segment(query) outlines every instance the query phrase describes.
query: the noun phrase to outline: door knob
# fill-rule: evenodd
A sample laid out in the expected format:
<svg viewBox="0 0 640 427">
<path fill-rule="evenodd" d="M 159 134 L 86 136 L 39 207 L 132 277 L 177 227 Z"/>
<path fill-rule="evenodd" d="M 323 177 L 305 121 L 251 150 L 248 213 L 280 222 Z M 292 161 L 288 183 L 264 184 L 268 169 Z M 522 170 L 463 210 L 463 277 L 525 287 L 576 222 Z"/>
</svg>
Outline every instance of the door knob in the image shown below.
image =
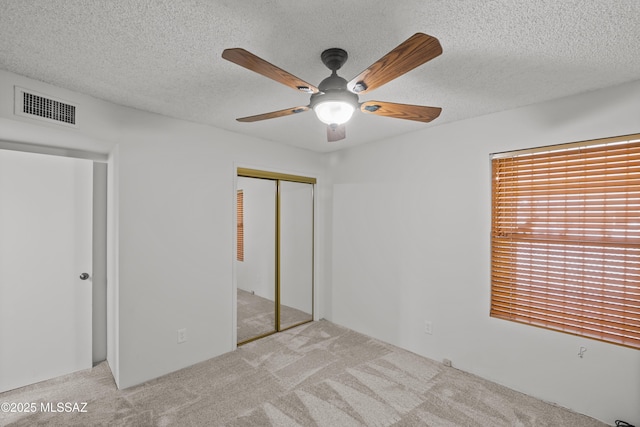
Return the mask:
<svg viewBox="0 0 640 427">
<path fill-rule="evenodd" d="M 87 272 L 83 273 L 79 276 L 81 280 L 87 280 L 90 276 Z"/>
</svg>

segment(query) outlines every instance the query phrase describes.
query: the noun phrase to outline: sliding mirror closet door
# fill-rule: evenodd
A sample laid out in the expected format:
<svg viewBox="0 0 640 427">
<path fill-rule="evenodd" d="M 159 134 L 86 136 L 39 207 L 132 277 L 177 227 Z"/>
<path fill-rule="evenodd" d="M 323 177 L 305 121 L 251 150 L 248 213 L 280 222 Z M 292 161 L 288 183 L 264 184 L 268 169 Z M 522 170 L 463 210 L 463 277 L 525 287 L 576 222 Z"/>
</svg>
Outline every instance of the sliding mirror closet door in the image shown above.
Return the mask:
<svg viewBox="0 0 640 427">
<path fill-rule="evenodd" d="M 280 244 L 280 270 L 279 274 L 280 308 L 279 318 L 280 322 L 280 330 L 286 329 L 313 320 L 313 302 L 313 185 L 307 183 L 280 181 L 279 188 Z"/>
<path fill-rule="evenodd" d="M 237 342 L 240 343 L 267 335 L 276 331 L 276 224 L 277 182 L 273 180 L 242 177 L 238 177 L 237 186 L 237 221 L 238 245 L 236 257 L 237 287 Z"/>
</svg>

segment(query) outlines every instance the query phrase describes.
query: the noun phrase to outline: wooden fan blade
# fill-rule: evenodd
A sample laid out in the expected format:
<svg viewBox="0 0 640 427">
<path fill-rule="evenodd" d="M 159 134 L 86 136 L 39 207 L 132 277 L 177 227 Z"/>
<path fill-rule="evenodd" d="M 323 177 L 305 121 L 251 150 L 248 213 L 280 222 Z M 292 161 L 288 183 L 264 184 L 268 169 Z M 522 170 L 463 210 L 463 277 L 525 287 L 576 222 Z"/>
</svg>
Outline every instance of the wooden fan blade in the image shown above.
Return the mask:
<svg viewBox="0 0 640 427">
<path fill-rule="evenodd" d="M 319 92 L 318 88 L 304 81 L 274 65 L 241 48 L 233 48 L 231 49 L 225 49 L 222 54 L 222 58 L 283 84 L 294 89 L 307 93 L 315 93 Z"/>
<path fill-rule="evenodd" d="M 237 121 L 242 122 L 253 122 L 258 121 L 291 115 L 307 111 L 309 110 L 309 106 L 300 106 L 298 107 L 290 108 L 272 112 L 251 116 L 236 119 Z"/>
<path fill-rule="evenodd" d="M 374 114 L 382 116 L 425 122 L 430 122 L 440 115 L 442 109 L 437 107 L 433 107 L 414 105 L 393 103 L 376 101 L 368 101 L 362 103 L 360 107 L 362 112 Z"/>
<path fill-rule="evenodd" d="M 348 89 L 357 94 L 362 94 L 375 89 L 436 57 L 442 53 L 442 48 L 437 38 L 421 33 L 416 33 L 351 80 L 347 85 Z"/>
<path fill-rule="evenodd" d="M 327 142 L 333 142 L 338 141 L 344 139 L 346 136 L 346 128 L 344 124 L 336 126 L 334 125 L 327 125 Z"/>
</svg>

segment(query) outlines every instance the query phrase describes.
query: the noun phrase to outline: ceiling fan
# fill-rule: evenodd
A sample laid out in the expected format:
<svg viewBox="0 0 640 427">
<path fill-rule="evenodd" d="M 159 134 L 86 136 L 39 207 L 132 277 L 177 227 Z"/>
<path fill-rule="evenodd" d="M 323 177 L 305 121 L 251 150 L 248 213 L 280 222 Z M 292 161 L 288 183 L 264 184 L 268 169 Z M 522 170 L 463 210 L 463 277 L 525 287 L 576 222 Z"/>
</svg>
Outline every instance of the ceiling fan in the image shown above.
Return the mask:
<svg viewBox="0 0 640 427">
<path fill-rule="evenodd" d="M 348 58 L 347 52 L 339 48 L 331 48 L 322 52 L 321 61 L 332 71 L 331 75 L 325 79 L 316 87 L 306 82 L 241 48 L 224 49 L 222 58 L 234 63 L 299 91 L 310 94 L 310 104 L 236 119 L 241 122 L 253 122 L 296 114 L 313 109 L 319 120 L 327 124 L 327 138 L 330 142 L 344 139 L 346 135 L 344 124 L 350 119 L 356 108 L 363 112 L 383 116 L 423 122 L 429 122 L 439 116 L 442 108 L 377 101 L 359 102 L 359 95 L 367 93 L 442 54 L 442 48 L 437 38 L 421 33 L 416 33 L 348 82 L 336 74 Z"/>
</svg>

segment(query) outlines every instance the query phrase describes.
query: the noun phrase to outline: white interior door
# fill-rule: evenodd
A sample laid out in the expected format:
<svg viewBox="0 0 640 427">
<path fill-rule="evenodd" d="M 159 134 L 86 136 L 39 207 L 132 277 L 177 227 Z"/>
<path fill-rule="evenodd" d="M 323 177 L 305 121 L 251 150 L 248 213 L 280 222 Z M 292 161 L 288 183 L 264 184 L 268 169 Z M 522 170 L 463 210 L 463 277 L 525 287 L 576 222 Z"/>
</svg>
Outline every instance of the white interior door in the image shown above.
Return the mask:
<svg viewBox="0 0 640 427">
<path fill-rule="evenodd" d="M 0 150 L 0 392 L 92 367 L 92 291 L 91 278 L 83 280 L 79 277 L 83 273 L 92 274 L 92 161 L 39 154 Z"/>
</svg>

